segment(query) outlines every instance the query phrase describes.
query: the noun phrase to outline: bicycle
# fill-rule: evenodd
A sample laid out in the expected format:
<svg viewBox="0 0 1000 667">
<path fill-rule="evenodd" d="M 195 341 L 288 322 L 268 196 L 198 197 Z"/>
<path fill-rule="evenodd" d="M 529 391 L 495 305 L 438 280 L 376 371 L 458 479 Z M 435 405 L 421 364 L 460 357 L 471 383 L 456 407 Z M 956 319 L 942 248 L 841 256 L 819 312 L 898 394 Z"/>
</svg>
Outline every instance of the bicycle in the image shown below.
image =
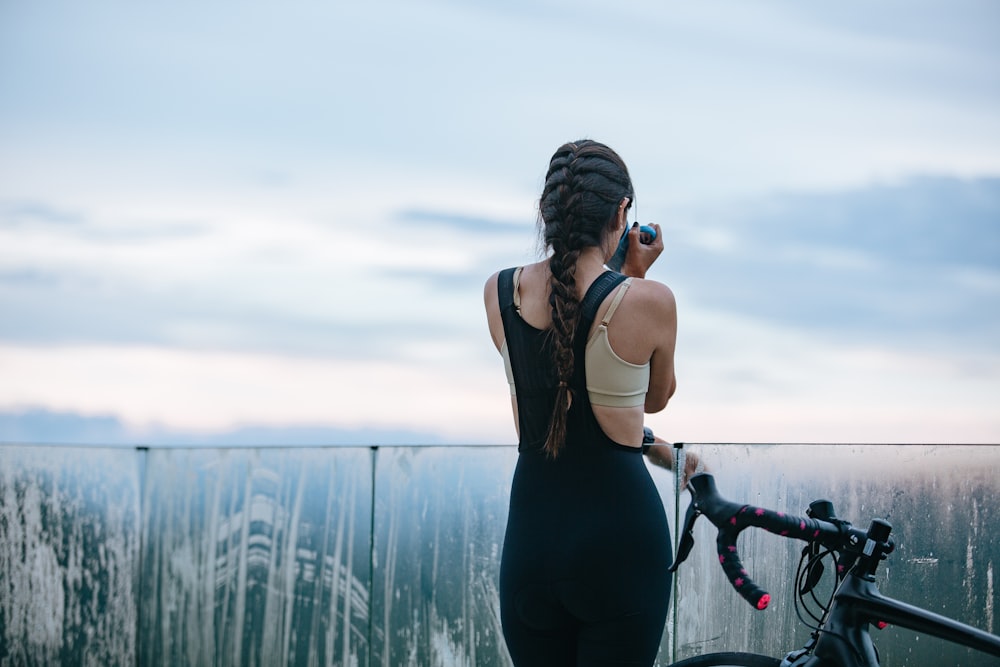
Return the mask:
<svg viewBox="0 0 1000 667">
<path fill-rule="evenodd" d="M 803 621 L 803 609 L 817 622 L 806 645 L 779 658 L 757 654 L 733 652 L 703 654 L 674 663 L 669 667 L 879 667 L 879 656 L 869 632 L 870 624 L 882 628 L 889 624 L 932 635 L 1000 658 L 1000 637 L 949 618 L 883 595 L 879 592 L 874 575 L 880 562 L 893 552 L 895 546 L 889 538 L 892 528 L 888 521 L 873 519 L 867 530 L 860 530 L 836 516 L 832 502 L 820 499 L 810 504 L 806 518 L 727 500 L 718 493 L 713 474 L 703 473 L 692 477 L 687 484 L 693 498 L 686 512 L 677 557 L 670 569 L 674 573 L 694 547 L 693 528 L 698 517 L 704 514 L 718 530 L 717 547 L 720 563 L 732 587 L 757 610 L 766 609 L 771 595 L 754 583 L 741 563 L 736 544 L 739 535 L 746 527 L 762 528 L 777 535 L 806 541 L 796 577 L 796 610 Z M 831 596 L 825 602 L 816 597 L 815 589 L 825 572 L 825 559 L 833 559 L 835 582 Z M 809 598 L 820 611 L 818 615 L 807 607 Z"/>
</svg>

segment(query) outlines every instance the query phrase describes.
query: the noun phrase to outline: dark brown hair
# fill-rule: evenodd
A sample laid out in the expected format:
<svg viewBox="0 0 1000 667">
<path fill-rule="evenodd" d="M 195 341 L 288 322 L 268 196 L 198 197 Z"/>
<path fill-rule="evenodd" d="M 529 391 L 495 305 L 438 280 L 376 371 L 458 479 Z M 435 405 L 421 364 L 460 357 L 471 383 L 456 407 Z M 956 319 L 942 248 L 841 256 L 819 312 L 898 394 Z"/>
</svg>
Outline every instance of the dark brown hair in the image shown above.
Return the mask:
<svg viewBox="0 0 1000 667">
<path fill-rule="evenodd" d="M 601 245 L 614 226 L 619 206 L 625 197 L 634 202 L 634 193 L 626 165 L 612 149 L 596 141 L 583 140 L 562 145 L 551 158 L 539 204 L 541 235 L 546 249 L 551 249 L 550 268 L 551 345 L 558 382 L 557 395 L 544 450 L 550 458 L 555 458 L 565 443 L 568 411 L 572 400 L 571 382 L 574 370 L 574 341 L 581 314 L 575 276 L 577 261 L 582 249 Z"/>
</svg>

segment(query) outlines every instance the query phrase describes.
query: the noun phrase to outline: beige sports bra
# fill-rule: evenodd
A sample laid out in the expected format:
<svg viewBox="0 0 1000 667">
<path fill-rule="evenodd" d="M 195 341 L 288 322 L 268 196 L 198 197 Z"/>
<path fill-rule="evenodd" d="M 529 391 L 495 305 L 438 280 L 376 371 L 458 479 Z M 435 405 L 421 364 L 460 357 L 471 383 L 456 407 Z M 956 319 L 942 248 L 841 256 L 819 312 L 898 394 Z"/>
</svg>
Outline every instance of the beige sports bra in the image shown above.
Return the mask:
<svg viewBox="0 0 1000 667">
<path fill-rule="evenodd" d="M 587 388 L 591 404 L 612 407 L 635 407 L 644 405 L 650 374 L 650 363 L 634 364 L 621 359 L 611 347 L 608 338 L 608 326 L 620 303 L 631 284 L 631 278 L 627 278 L 618 288 L 604 317 L 588 339 L 585 354 Z M 506 341 L 503 342 L 501 350 L 511 396 L 516 395 L 512 369 Z M 520 298 L 518 288 L 520 273 L 519 269 L 514 274 L 514 306 L 520 311 Z"/>
</svg>

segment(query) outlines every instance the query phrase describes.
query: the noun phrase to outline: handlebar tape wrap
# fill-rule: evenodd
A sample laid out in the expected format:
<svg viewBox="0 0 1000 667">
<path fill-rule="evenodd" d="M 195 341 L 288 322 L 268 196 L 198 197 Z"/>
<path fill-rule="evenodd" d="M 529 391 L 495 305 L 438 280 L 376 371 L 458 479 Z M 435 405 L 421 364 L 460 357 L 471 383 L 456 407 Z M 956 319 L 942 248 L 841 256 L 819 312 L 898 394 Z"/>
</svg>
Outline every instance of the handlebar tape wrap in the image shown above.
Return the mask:
<svg viewBox="0 0 1000 667">
<path fill-rule="evenodd" d="M 770 602 L 770 595 L 753 582 L 741 562 L 736 545 L 738 534 L 748 527 L 759 527 L 778 535 L 810 541 L 820 537 L 820 524 L 814 519 L 794 516 L 754 506 L 744 505 L 726 521 L 716 524 L 719 528 L 717 547 L 720 563 L 729 581 L 739 594 L 758 610 L 764 610 Z"/>
</svg>

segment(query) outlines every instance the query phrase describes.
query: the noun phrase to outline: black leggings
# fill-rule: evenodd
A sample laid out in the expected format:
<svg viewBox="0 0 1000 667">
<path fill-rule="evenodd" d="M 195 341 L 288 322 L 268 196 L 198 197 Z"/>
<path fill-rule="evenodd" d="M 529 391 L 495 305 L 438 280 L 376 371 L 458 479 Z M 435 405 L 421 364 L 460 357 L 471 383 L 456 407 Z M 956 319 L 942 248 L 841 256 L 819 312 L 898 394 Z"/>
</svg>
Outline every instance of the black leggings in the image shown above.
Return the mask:
<svg viewBox="0 0 1000 667">
<path fill-rule="evenodd" d="M 662 503 L 640 454 L 630 448 L 604 446 L 580 453 L 564 451 L 556 461 L 548 461 L 541 453 L 521 453 L 512 484 L 510 510 L 501 563 L 500 582 L 501 624 L 510 654 L 516 667 L 602 666 L 652 666 L 658 651 L 669 604 L 671 551 L 669 529 Z"/>
</svg>

